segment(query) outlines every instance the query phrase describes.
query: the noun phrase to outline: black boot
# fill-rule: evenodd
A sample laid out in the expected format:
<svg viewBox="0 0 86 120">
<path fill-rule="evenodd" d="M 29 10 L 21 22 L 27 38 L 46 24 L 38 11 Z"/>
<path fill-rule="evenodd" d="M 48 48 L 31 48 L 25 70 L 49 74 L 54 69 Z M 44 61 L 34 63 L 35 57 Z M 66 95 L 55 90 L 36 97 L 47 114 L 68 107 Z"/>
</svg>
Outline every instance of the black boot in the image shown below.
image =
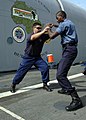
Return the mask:
<svg viewBox="0 0 86 120">
<path fill-rule="evenodd" d="M 61 94 L 70 95 L 70 91 L 69 91 L 62 89 L 57 91 L 59 92 L 57 93 Z"/>
<path fill-rule="evenodd" d="M 86 70 L 84 70 L 83 74 L 86 75 Z"/>
<path fill-rule="evenodd" d="M 49 92 L 53 91 L 51 90 L 53 89 L 50 89 L 48 85 L 46 84 L 48 83 L 43 83 L 43 89 Z"/>
<path fill-rule="evenodd" d="M 76 91 L 74 91 L 71 93 L 72 101 L 69 106 L 67 106 L 65 107 L 66 111 L 73 111 L 83 107 L 82 101 L 81 100 L 78 95 Z"/>
<path fill-rule="evenodd" d="M 16 89 L 16 85 L 14 84 L 12 84 L 11 87 L 10 91 L 13 93 L 15 93 L 16 92 L 15 87 Z"/>
</svg>

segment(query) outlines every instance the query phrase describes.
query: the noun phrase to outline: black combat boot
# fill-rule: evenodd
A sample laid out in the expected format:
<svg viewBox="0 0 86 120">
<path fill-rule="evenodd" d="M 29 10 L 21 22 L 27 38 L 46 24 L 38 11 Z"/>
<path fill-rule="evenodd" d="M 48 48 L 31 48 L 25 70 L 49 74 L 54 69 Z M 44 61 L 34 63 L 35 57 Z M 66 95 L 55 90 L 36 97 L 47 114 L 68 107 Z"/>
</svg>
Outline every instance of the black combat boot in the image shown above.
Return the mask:
<svg viewBox="0 0 86 120">
<path fill-rule="evenodd" d="M 15 93 L 16 92 L 15 87 L 16 89 L 16 85 L 14 84 L 12 84 L 11 87 L 10 91 L 13 93 Z"/>
<path fill-rule="evenodd" d="M 84 70 L 83 74 L 86 75 L 86 70 Z"/>
<path fill-rule="evenodd" d="M 61 94 L 70 95 L 70 91 L 64 90 L 63 88 L 60 90 L 58 90 L 58 93 Z"/>
<path fill-rule="evenodd" d="M 43 83 L 43 89 L 49 92 L 53 91 L 51 90 L 53 89 L 49 89 L 51 88 L 46 84 L 48 83 Z"/>
<path fill-rule="evenodd" d="M 73 111 L 83 107 L 83 106 L 82 102 L 77 93 L 76 90 L 71 93 L 72 101 L 69 106 L 67 106 L 65 107 L 66 111 Z"/>
</svg>

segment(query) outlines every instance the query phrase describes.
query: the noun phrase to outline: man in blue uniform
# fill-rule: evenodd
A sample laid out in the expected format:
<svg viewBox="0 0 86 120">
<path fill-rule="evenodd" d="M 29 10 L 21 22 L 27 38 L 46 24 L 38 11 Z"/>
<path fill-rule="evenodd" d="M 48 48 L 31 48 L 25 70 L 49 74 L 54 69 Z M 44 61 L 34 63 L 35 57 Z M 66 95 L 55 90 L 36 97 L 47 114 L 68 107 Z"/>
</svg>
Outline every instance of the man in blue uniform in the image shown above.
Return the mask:
<svg viewBox="0 0 86 120">
<path fill-rule="evenodd" d="M 71 66 L 77 55 L 77 46 L 78 40 L 76 31 L 74 23 L 66 18 L 67 16 L 65 12 L 63 11 L 58 11 L 56 14 L 56 19 L 59 24 L 57 28 L 56 27 L 56 31 L 53 32 L 51 29 L 49 30 L 48 31 L 50 38 L 53 39 L 59 35 L 61 36 L 61 44 L 63 49 L 62 56 L 62 57 L 59 63 L 56 76 L 59 84 L 60 85 L 62 89 L 58 91 L 58 93 L 63 94 L 71 95 L 72 99 L 72 101 L 69 105 L 65 107 L 67 111 L 70 111 L 78 109 L 82 107 L 83 106 L 81 101 L 75 89 L 75 87 L 72 87 L 72 86 L 67 77 L 68 72 Z M 54 25 L 53 24 L 49 24 L 50 27 L 52 28 Z"/>
<path fill-rule="evenodd" d="M 36 22 L 35 22 L 32 27 L 33 31 L 32 33 L 28 35 L 26 49 L 25 48 L 25 53 L 23 57 L 22 62 L 20 64 L 19 69 L 18 69 L 14 78 L 12 82 L 11 88 L 11 92 L 15 92 L 16 85 L 20 83 L 26 74 L 31 68 L 33 65 L 37 67 L 41 72 L 43 84 L 43 89 L 47 90 L 48 92 L 52 91 L 47 84 L 48 81 L 49 83 L 49 71 L 47 63 L 42 59 L 40 55 L 41 53 L 44 42 L 49 39 L 49 35 L 48 34 L 44 34 L 48 31 L 49 27 L 45 27 L 42 31 L 42 27 L 40 23 Z"/>
</svg>

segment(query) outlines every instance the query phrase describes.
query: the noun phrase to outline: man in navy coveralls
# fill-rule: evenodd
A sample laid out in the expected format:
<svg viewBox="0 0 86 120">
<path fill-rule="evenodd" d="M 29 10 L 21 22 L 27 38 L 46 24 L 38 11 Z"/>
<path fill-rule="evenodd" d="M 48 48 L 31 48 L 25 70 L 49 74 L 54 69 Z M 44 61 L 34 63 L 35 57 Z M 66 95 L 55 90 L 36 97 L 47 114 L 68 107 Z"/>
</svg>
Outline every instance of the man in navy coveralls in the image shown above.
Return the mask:
<svg viewBox="0 0 86 120">
<path fill-rule="evenodd" d="M 42 30 L 42 25 L 40 23 L 36 22 L 35 22 L 32 27 L 33 31 L 32 33 L 28 35 L 26 47 L 24 56 L 23 57 L 19 67 L 14 78 L 12 82 L 11 88 L 11 92 L 15 92 L 16 85 L 20 83 L 26 74 L 31 68 L 33 65 L 37 67 L 35 68 L 38 68 L 39 71 L 41 71 L 43 85 L 43 89 L 47 90 L 48 92 L 52 91 L 47 84 L 49 81 L 49 70 L 48 65 L 41 57 L 41 52 L 45 41 L 49 39 L 49 35 L 45 33 L 47 32 L 49 28 L 48 26 L 46 27 Z"/>
</svg>

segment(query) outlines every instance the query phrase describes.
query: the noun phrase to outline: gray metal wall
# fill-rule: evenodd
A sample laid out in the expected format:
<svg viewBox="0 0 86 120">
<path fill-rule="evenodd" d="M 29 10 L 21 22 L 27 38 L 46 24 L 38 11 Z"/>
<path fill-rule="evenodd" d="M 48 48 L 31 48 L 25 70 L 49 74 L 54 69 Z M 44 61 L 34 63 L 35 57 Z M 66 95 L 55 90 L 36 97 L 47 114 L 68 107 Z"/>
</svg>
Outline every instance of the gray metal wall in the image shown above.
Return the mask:
<svg viewBox="0 0 86 120">
<path fill-rule="evenodd" d="M 8 40 L 9 36 L 10 37 L 12 38 L 12 32 L 13 28 L 19 25 L 20 26 L 24 29 L 26 33 L 26 37 L 27 37 L 27 33 L 24 25 L 20 24 L 15 24 L 15 23 L 11 17 L 11 8 L 14 3 L 17 0 L 1 0 L 0 3 L 0 28 L 1 26 L 0 33 L 0 42 L 1 40 L 0 47 L 0 73 L 1 71 L 5 71 L 16 70 L 18 67 L 19 63 L 21 60 L 21 54 L 25 53 L 23 52 L 25 48 L 26 40 L 24 42 L 20 43 L 18 43 L 13 39 L 13 43 L 9 43 Z M 63 4 L 64 8 L 67 12 L 68 13 L 68 17 L 74 21 L 72 22 L 75 22 L 79 37 L 79 54 L 75 62 L 83 61 L 86 59 L 86 55 L 85 53 L 86 49 L 85 40 L 85 29 L 86 17 L 83 16 L 86 14 L 82 13 L 85 11 L 81 10 L 83 9 L 77 8 L 73 5 L 73 6 L 65 0 L 61 0 Z M 51 22 L 56 23 L 55 17 L 55 13 L 59 10 L 60 10 L 60 7 L 57 1 L 55 0 L 20 0 L 25 2 L 27 6 L 31 7 L 36 10 L 37 13 L 40 21 L 41 21 L 42 24 L 45 24 Z M 43 56 L 43 57 L 46 61 L 46 52 L 48 53 L 52 53 L 54 57 L 56 64 L 58 63 L 61 57 L 61 52 L 60 37 L 59 37 L 54 40 L 55 41 L 50 42 L 47 44 L 45 44 L 42 52 Z M 83 18 L 85 19 L 82 19 Z"/>
</svg>

